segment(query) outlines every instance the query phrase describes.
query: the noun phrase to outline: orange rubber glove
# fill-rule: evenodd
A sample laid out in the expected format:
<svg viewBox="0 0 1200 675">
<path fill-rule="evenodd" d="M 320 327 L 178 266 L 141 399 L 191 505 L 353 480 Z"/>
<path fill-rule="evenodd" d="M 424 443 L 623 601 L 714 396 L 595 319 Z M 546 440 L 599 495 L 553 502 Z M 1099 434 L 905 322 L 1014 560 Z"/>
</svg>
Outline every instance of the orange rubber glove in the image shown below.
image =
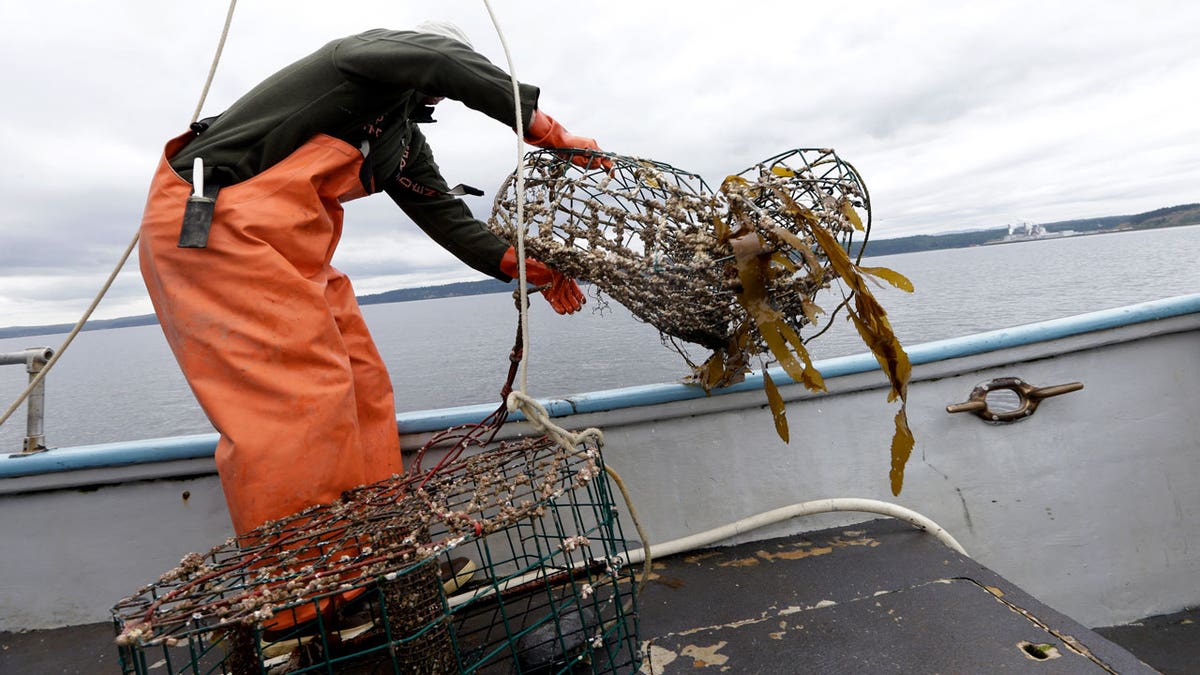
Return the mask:
<svg viewBox="0 0 1200 675">
<path fill-rule="evenodd" d="M 576 281 L 527 256 L 526 261 L 526 280 L 536 286 L 544 286 L 542 294 L 558 314 L 571 314 L 581 309 L 586 300 Z M 515 248 L 511 246 L 505 252 L 500 263 L 500 271 L 516 279 L 519 275 L 517 254 Z"/>
<path fill-rule="evenodd" d="M 547 114 L 535 108 L 525 140 L 535 146 L 550 149 L 582 149 L 600 152 L 600 148 L 594 139 L 571 134 L 559 123 Z M 571 159 L 573 163 L 586 169 L 601 167 L 608 171 L 612 170 L 612 161 L 606 158 L 592 158 L 581 155 L 573 155 Z"/>
</svg>

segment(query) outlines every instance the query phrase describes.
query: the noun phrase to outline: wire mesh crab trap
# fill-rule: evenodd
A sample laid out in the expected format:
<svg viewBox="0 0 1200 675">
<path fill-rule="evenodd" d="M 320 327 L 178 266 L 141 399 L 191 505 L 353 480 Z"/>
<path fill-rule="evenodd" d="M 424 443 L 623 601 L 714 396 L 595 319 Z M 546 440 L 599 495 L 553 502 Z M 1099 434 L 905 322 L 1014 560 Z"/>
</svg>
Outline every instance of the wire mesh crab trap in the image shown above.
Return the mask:
<svg viewBox="0 0 1200 675">
<path fill-rule="evenodd" d="M 911 292 L 911 282 L 890 269 L 858 265 L 870 231 L 872 209 L 867 188 L 855 169 L 829 149 L 795 149 L 774 156 L 724 180 L 715 192 L 698 176 L 658 162 L 589 151 L 542 150 L 527 154 L 525 170 L 510 177 L 499 191 L 488 227 L 499 236 L 513 239 L 519 227 L 528 227 L 525 246 L 529 254 L 568 275 L 592 282 L 597 294 L 606 293 L 659 332 L 691 365 L 691 378 L 707 391 L 742 381 L 756 358 L 762 366 L 764 387 L 780 438 L 789 440 L 783 399 L 766 368 L 776 362 L 791 379 L 814 391 L 824 390 L 823 378 L 814 366 L 805 344 L 825 330 L 800 337 L 825 311 L 815 303 L 818 292 L 835 287 L 842 295 L 828 319 L 844 310 L 890 380 L 889 400 L 901 399 L 892 446 L 892 490 L 898 494 L 913 442 L 903 407 L 911 364 L 866 281 L 871 278 Z M 713 351 L 700 365 L 695 364 L 679 341 L 698 344 Z M 852 258 L 856 236 L 861 235 L 856 258 Z"/>
<path fill-rule="evenodd" d="M 768 300 L 778 319 L 796 333 L 814 318 L 813 297 L 839 275 L 824 250 L 831 245 L 848 251 L 856 233 L 868 234 L 870 214 L 869 196 L 856 171 L 831 150 L 799 149 L 777 155 L 728 179 L 715 192 L 698 176 L 655 161 L 603 154 L 612 170 L 580 168 L 573 155 L 592 156 L 590 152 L 537 151 L 529 153 L 521 185 L 510 175 L 498 195 L 489 227 L 502 237 L 515 237 L 517 192 L 523 189 L 524 221 L 530 223 L 525 245 L 529 254 L 574 277 L 589 281 L 666 336 L 728 353 L 733 361 L 745 362 L 750 355 L 769 353 L 768 335 L 749 336 L 758 307 Z M 750 280 L 738 256 L 764 259 Z"/>
<path fill-rule="evenodd" d="M 349 491 L 339 500 L 263 526 L 238 541 L 231 540 L 207 553 L 186 556 L 180 566 L 116 605 L 113 611 L 123 674 L 410 673 L 627 673 L 638 668 L 637 625 L 631 568 L 599 449 L 592 442 L 570 450 L 543 437 L 513 441 L 417 475 L 398 477 Z"/>
</svg>

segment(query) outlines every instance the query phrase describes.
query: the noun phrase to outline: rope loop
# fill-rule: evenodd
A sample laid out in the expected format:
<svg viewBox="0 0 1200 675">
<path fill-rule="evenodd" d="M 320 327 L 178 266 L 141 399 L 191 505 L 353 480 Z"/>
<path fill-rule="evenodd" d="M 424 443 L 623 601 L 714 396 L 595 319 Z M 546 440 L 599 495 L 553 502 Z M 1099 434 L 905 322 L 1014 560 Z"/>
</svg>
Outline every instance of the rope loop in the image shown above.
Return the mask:
<svg viewBox="0 0 1200 675">
<path fill-rule="evenodd" d="M 553 423 L 547 410 L 540 402 L 520 391 L 512 391 L 507 397 L 507 405 L 510 413 L 519 411 L 536 430 L 548 436 L 565 449 L 576 453 L 578 447 L 590 440 L 594 442 L 597 447 L 603 447 L 603 434 L 598 428 L 590 427 L 578 432 L 572 432 L 562 428 Z"/>
</svg>

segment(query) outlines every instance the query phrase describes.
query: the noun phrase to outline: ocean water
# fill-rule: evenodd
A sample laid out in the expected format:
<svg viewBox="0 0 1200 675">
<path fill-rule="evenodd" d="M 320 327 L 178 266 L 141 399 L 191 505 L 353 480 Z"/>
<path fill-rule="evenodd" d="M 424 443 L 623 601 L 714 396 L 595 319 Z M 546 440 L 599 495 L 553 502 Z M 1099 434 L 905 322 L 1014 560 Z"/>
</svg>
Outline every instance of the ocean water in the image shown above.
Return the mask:
<svg viewBox="0 0 1200 675">
<path fill-rule="evenodd" d="M 889 267 L 911 278 L 917 290 L 910 295 L 888 287 L 876 291 L 902 343 L 908 345 L 1200 291 L 1200 225 L 866 258 L 864 265 Z M 157 326 L 82 332 L 48 377 L 46 401 L 46 441 L 53 447 L 208 432 L 212 430 L 195 402 Z M 368 306 L 362 309 L 394 381 L 397 410 L 406 411 L 499 401 L 518 319 L 511 294 L 487 295 Z M 672 348 L 663 344 L 656 330 L 636 320 L 620 305 L 589 300 L 582 313 L 565 318 L 554 314 L 540 297 L 532 298 L 528 392 L 537 397 L 550 397 L 625 386 L 678 381 L 689 373 L 685 360 Z M 843 316 L 808 346 L 816 359 L 865 351 Z M 25 386 L 27 375 L 21 366 L 0 367 L 0 402 L 5 408 Z M 26 430 L 23 408 L 0 429 L 0 452 L 19 451 Z M 0 353 L 43 345 L 57 348 L 64 335 L 0 339 Z M 817 302 L 831 311 L 839 299 L 827 296 Z M 698 362 L 707 354 L 693 347 L 692 358 Z"/>
</svg>

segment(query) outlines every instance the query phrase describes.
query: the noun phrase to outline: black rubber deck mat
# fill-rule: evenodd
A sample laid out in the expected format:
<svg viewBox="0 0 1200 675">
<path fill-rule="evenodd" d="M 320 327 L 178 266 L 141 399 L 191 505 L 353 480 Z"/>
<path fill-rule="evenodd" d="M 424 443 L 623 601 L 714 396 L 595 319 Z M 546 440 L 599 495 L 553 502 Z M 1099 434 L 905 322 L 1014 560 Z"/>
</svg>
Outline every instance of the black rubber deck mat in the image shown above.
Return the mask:
<svg viewBox="0 0 1200 675">
<path fill-rule="evenodd" d="M 646 641 L 643 673 L 697 673 L 697 668 L 736 673 L 1146 673 L 1155 672 L 1124 649 L 1043 604 L 993 572 L 941 545 L 935 538 L 900 521 L 881 520 L 848 527 L 672 557 L 655 564 L 655 577 L 640 600 L 642 638 Z"/>
</svg>

